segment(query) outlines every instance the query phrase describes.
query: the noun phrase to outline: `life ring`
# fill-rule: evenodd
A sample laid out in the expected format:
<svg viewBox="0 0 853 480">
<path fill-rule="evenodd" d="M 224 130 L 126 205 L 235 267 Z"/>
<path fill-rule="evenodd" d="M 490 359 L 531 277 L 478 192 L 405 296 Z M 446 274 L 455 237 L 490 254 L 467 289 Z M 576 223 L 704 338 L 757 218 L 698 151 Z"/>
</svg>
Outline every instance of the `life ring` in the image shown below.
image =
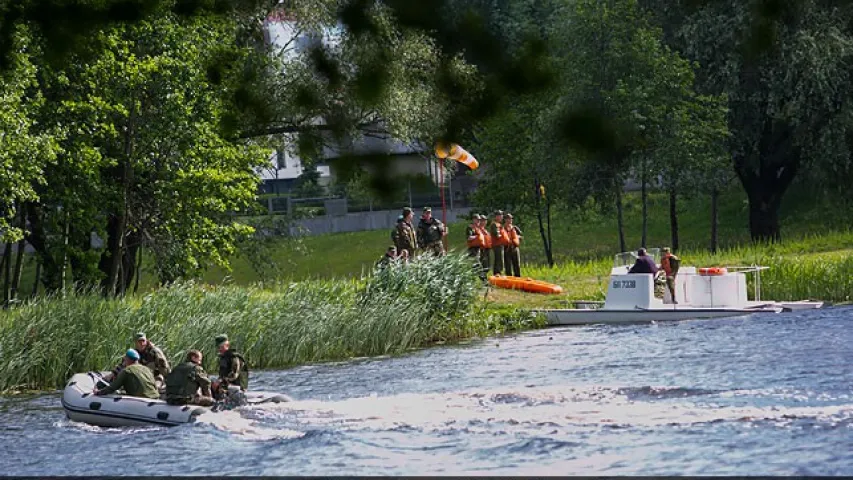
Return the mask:
<svg viewBox="0 0 853 480">
<path fill-rule="evenodd" d="M 707 267 L 703 268 L 699 268 L 698 271 L 699 275 L 708 276 L 715 276 L 724 275 L 727 273 L 727 269 L 724 267 Z"/>
</svg>

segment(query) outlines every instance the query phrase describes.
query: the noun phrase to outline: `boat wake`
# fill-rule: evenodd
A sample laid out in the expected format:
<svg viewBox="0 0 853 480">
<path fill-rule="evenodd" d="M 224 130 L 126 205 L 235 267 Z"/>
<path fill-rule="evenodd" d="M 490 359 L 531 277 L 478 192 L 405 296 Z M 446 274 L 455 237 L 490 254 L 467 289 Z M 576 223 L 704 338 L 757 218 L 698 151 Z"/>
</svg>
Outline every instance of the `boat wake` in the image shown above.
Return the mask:
<svg viewBox="0 0 853 480">
<path fill-rule="evenodd" d="M 853 426 L 853 404 L 848 401 L 817 406 L 795 406 L 803 392 L 739 390 L 712 390 L 665 386 L 619 387 L 595 386 L 555 386 L 510 388 L 469 392 L 452 392 L 440 394 L 404 394 L 384 397 L 372 396 L 336 401 L 321 401 L 305 400 L 261 407 L 264 413 L 258 419 L 283 423 L 299 430 L 318 428 L 338 430 L 391 430 L 410 429 L 435 432 L 458 430 L 489 432 L 513 430 L 550 431 L 562 429 L 591 430 L 622 428 L 686 427 L 723 422 L 770 422 L 778 426 L 789 426 L 802 419 L 828 427 Z"/>
<path fill-rule="evenodd" d="M 286 440 L 300 438 L 306 433 L 285 428 L 271 428 L 258 425 L 255 420 L 242 416 L 240 410 L 235 410 L 216 412 L 207 412 L 198 416 L 196 422 L 197 425 L 208 425 L 218 430 L 237 436 L 244 440 L 255 441 Z"/>
</svg>

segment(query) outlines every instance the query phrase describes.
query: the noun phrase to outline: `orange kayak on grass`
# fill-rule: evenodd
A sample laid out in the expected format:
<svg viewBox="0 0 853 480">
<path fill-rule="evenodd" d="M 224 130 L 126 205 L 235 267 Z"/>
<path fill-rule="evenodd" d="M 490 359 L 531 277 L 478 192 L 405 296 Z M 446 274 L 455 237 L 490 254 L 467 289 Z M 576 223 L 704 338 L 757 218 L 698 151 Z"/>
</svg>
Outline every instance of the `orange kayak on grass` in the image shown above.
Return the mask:
<svg viewBox="0 0 853 480">
<path fill-rule="evenodd" d="M 509 277 L 501 275 L 492 275 L 487 280 L 494 286 L 503 288 L 520 290 L 534 293 L 557 294 L 562 293 L 563 290 L 561 286 L 554 284 L 529 278 L 515 277 Z"/>
</svg>

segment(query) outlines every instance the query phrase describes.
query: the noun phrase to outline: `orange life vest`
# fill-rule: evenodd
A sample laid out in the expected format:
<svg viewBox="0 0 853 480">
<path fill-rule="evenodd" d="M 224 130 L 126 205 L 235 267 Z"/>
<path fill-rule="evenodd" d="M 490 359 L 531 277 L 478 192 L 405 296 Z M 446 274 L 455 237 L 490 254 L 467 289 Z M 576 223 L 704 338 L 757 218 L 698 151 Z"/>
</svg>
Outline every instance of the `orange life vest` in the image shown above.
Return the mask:
<svg viewBox="0 0 853 480">
<path fill-rule="evenodd" d="M 503 246 L 508 245 L 507 238 L 503 226 L 495 222 L 494 225 L 496 226 L 495 230 L 497 235 L 495 236 L 490 234 L 491 238 L 491 244 L 494 246 Z"/>
<path fill-rule="evenodd" d="M 508 228 L 504 228 L 505 236 L 507 240 L 507 245 L 511 245 L 515 247 L 520 247 L 520 239 L 517 230 L 513 227 Z"/>
<path fill-rule="evenodd" d="M 488 249 L 492 249 L 492 240 L 491 236 L 485 227 L 481 227 L 479 230 L 482 236 L 483 243 L 480 248 Z"/>
<path fill-rule="evenodd" d="M 470 248 L 480 248 L 484 247 L 485 242 L 484 235 L 484 231 L 476 226 L 471 226 L 471 228 L 474 233 L 473 238 L 468 237 L 467 242 L 467 246 Z"/>
</svg>

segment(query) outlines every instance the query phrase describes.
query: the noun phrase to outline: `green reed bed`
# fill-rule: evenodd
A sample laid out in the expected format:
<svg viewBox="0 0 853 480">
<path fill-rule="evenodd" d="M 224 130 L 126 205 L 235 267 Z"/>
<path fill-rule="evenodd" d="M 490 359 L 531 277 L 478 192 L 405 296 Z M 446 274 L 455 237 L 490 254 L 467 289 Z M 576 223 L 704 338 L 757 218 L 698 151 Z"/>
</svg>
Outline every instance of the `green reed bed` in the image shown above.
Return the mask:
<svg viewBox="0 0 853 480">
<path fill-rule="evenodd" d="M 255 287 L 175 285 L 144 296 L 109 301 L 93 293 L 47 298 L 0 314 L 0 390 L 61 386 L 74 372 L 109 369 L 131 345 L 133 332 L 144 331 L 176 364 L 188 349 L 197 348 L 203 351 L 207 370 L 215 371 L 214 336 L 226 332 L 236 348 L 245 354 L 252 368 L 276 368 L 311 362 L 400 353 L 434 343 L 536 324 L 529 314 L 505 308 L 486 310 L 475 304 L 479 283 L 467 258 L 453 255 L 438 259 L 425 256 L 413 264 L 391 266 L 356 280 L 307 281 L 295 283 L 281 283 L 265 289 Z"/>
</svg>

